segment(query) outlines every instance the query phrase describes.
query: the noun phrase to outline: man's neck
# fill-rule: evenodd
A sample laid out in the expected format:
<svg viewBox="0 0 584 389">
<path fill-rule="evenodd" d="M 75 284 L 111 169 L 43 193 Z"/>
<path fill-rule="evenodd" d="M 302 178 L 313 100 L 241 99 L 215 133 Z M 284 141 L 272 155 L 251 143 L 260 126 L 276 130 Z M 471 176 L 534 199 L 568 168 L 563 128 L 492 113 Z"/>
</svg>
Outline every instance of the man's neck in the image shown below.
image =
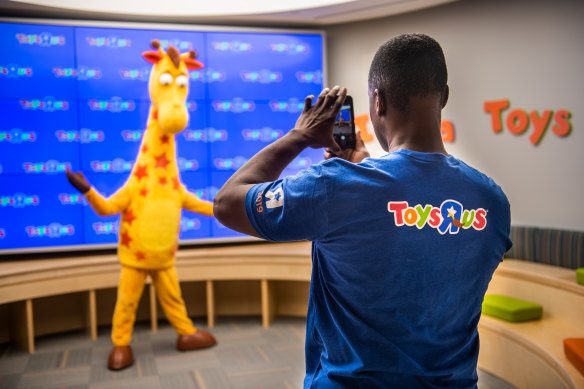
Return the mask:
<svg viewBox="0 0 584 389">
<path fill-rule="evenodd" d="M 404 133 L 398 134 L 393 134 L 388 137 L 388 152 L 393 152 L 401 149 L 405 149 L 419 152 L 432 153 L 440 153 L 448 156 L 449 155 L 445 149 L 441 138 L 436 137 L 435 134 L 440 135 L 439 130 L 432 130 L 424 130 L 420 132 L 420 136 L 415 135 L 410 132 L 404 135 Z"/>
<path fill-rule="evenodd" d="M 404 149 L 421 152 L 432 153 L 440 153 L 448 155 L 443 144 L 441 134 L 441 109 L 436 100 L 428 97 L 420 97 L 418 98 L 411 98 L 409 109 L 405 112 L 398 111 L 390 107 L 386 119 L 386 137 L 388 152 Z"/>
</svg>

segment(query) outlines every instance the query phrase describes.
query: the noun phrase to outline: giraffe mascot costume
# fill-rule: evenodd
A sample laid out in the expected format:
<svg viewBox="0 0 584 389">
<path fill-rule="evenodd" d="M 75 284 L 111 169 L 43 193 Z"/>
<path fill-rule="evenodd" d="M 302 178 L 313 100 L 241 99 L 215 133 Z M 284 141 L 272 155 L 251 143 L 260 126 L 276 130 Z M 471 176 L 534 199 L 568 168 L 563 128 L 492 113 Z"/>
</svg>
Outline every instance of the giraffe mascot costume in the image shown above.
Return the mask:
<svg viewBox="0 0 584 389">
<path fill-rule="evenodd" d="M 213 206 L 211 202 L 204 201 L 188 191 L 180 181 L 176 160 L 175 135 L 184 129 L 188 120 L 188 112 L 185 104 L 188 91 L 188 71 L 202 67 L 194 51 L 182 55 L 173 47 L 168 47 L 166 54 L 161 50 L 159 41 L 154 40 L 151 44 L 156 51 L 143 52 L 144 58 L 153 65 L 149 81 L 151 104 L 147 126 L 136 162 L 130 176 L 124 185 L 107 200 L 94 190 L 80 172 L 67 171 L 67 177 L 72 185 L 85 195 L 89 203 L 98 214 L 103 216 L 121 213 L 118 254 L 122 266 L 112 326 L 112 339 L 114 346 L 109 356 L 108 367 L 114 371 L 133 365 L 133 356 L 130 343 L 137 308 L 147 275 L 151 277 L 161 305 L 167 318 L 178 334 L 177 348 L 182 351 L 210 347 L 216 343 L 214 337 L 206 331 L 196 329 L 188 316 L 181 294 L 174 259 L 178 244 L 181 208 L 209 216 L 213 215 Z"/>
</svg>

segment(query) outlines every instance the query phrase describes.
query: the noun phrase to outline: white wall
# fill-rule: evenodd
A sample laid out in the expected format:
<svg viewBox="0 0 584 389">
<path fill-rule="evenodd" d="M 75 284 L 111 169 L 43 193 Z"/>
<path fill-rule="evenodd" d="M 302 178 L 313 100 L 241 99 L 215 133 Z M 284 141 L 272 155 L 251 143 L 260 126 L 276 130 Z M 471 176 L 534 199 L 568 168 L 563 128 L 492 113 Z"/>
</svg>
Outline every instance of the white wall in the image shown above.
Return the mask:
<svg viewBox="0 0 584 389">
<path fill-rule="evenodd" d="M 504 189 L 511 203 L 512 224 L 579 230 L 584 230 L 584 49 L 584 2 L 563 0 L 463 0 L 413 13 L 369 21 L 335 26 L 328 29 L 328 84 L 347 86 L 355 101 L 356 115 L 368 113 L 367 76 L 370 62 L 378 46 L 389 37 L 406 32 L 420 32 L 428 34 L 440 42 L 444 50 L 449 71 L 450 99 L 442 118 L 452 121 L 455 127 L 455 142 L 445 144 L 449 152 L 492 177 Z M 503 117 L 517 107 L 527 112 L 538 111 L 540 115 L 546 110 L 567 110 L 571 112 L 572 131 L 568 136 L 559 137 L 552 131 L 553 117 L 539 145 L 534 146 L 529 138 L 534 130 L 532 122 L 523 135 L 513 135 L 507 128 L 497 134 L 492 130 L 490 114 L 484 112 L 484 101 L 510 99 L 510 108 L 503 112 Z M 384 154 L 377 141 L 366 144 L 375 157 Z"/>
</svg>

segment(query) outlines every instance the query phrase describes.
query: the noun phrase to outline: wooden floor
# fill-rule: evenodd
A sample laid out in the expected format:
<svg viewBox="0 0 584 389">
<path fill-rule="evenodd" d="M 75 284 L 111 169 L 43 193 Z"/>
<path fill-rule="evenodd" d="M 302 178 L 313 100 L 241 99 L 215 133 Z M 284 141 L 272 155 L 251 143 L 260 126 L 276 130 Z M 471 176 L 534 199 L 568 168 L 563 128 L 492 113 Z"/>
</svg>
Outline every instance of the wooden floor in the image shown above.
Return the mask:
<svg viewBox="0 0 584 389">
<path fill-rule="evenodd" d="M 84 331 L 39 337 L 34 355 L 7 345 L 0 346 L 0 388 L 21 389 L 114 389 L 181 389 L 185 388 L 214 389 L 246 388 L 277 389 L 301 388 L 304 375 L 304 352 L 305 318 L 278 317 L 269 328 L 263 328 L 260 316 L 247 317 L 219 317 L 212 332 L 218 340 L 218 345 L 210 349 L 192 352 L 179 352 L 174 348 L 176 333 L 165 321 L 161 321 L 157 333 L 152 333 L 148 322 L 137 324 L 132 342 L 136 362 L 132 367 L 120 372 L 111 372 L 105 367 L 108 354 L 112 346 L 109 336 L 109 327 L 100 327 L 97 340 L 92 341 Z M 479 389 L 509 389 L 514 388 L 498 378 L 479 370 Z M 195 320 L 195 325 L 205 330 L 204 320 Z"/>
</svg>

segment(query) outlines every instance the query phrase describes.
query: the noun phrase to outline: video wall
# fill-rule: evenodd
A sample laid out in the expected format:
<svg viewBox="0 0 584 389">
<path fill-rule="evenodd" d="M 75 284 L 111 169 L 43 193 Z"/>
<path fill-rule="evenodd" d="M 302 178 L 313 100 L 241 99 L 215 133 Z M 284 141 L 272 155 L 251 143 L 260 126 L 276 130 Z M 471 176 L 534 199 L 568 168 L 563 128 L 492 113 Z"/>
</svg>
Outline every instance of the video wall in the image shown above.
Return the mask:
<svg viewBox="0 0 584 389">
<path fill-rule="evenodd" d="M 319 33 L 303 33 L 181 30 L 160 29 L 158 25 L 150 29 L 2 22 L 0 28 L 3 52 L 0 58 L 0 187 L 0 254 L 44 250 L 51 251 L 78 248 L 112 247 L 118 236 L 119 216 L 101 217 L 94 212 L 82 195 L 67 182 L 65 168 L 82 171 L 92 185 L 104 196 L 112 195 L 128 178 L 139 150 L 150 106 L 148 81 L 151 65 L 142 58 L 142 52 L 151 50 L 150 41 L 158 39 L 164 51 L 170 44 L 183 53 L 194 49 L 205 68 L 191 72 L 187 104 L 190 120 L 185 130 L 176 135 L 178 164 L 183 185 L 203 199 L 212 201 L 219 188 L 241 165 L 262 148 L 284 135 L 293 127 L 303 107 L 305 97 L 310 94 L 318 95 L 323 87 L 323 36 Z M 237 238 L 243 236 L 223 226 L 215 219 L 182 210 L 180 242 L 207 242 L 223 238 Z M 306 149 L 282 174 L 289 175 L 322 160 L 322 150 Z"/>
</svg>

